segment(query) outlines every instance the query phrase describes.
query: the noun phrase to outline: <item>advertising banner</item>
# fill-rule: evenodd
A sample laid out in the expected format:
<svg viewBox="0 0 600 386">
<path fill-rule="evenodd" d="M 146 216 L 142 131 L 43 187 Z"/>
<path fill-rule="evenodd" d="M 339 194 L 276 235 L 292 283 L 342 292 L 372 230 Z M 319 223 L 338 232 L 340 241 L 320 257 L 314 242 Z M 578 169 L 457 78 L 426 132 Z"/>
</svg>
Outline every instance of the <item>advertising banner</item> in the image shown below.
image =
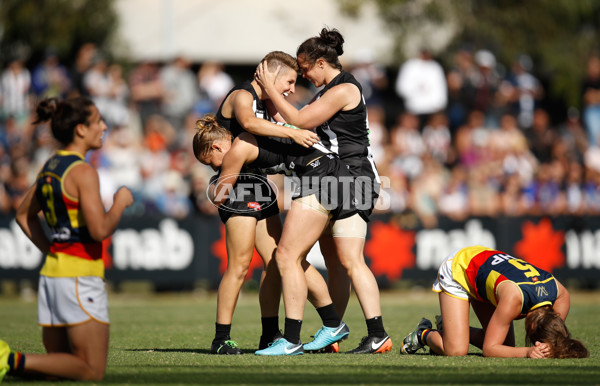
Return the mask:
<svg viewBox="0 0 600 386">
<path fill-rule="evenodd" d="M 411 228 L 404 217 L 397 215 L 374 215 L 370 221 L 364 251 L 368 264 L 382 286 L 391 286 L 403 279 L 432 281 L 441 261 L 454 250 L 468 245 L 481 245 L 498 249 L 523 259 L 538 267 L 551 272 L 563 280 L 572 279 L 587 285 L 597 283 L 600 277 L 600 217 L 559 217 L 471 218 L 463 222 L 457 222 L 441 217 L 436 228 L 428 229 L 417 227 Z M 184 288 L 200 281 L 216 288 L 227 265 L 227 256 L 224 227 L 217 217 L 191 216 L 181 221 L 166 217 L 125 217 L 111 238 L 106 240 L 104 256 L 107 280 L 117 282 L 132 280 L 149 280 L 162 287 Z M 0 217 L 0 280 L 37 279 L 43 260 L 42 254 L 24 235 L 12 217 Z M 255 250 L 247 278 L 259 279 L 262 268 L 261 260 Z M 325 267 L 317 245 L 309 253 L 308 260 L 324 273 Z"/>
</svg>

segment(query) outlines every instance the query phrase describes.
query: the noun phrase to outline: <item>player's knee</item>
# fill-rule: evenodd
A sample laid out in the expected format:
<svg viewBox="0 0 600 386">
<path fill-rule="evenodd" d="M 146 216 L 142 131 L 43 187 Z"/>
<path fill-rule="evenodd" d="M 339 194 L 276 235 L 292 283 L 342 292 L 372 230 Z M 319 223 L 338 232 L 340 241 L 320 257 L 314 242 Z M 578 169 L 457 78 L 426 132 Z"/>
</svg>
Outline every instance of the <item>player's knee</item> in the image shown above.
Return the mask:
<svg viewBox="0 0 600 386">
<path fill-rule="evenodd" d="M 79 380 L 84 381 L 99 381 L 103 380 L 105 373 L 105 369 L 94 369 L 93 367 L 89 367 L 86 370 L 79 379 Z"/>
<path fill-rule="evenodd" d="M 247 268 L 241 267 L 228 267 L 228 272 L 230 276 L 238 280 L 244 280 L 247 274 L 249 269 L 246 267 Z"/>
<path fill-rule="evenodd" d="M 295 260 L 291 254 L 289 250 L 288 250 L 284 247 L 280 248 L 278 248 L 278 249 L 275 256 L 276 263 L 279 268 L 280 269 L 285 268 L 292 265 L 296 263 Z"/>
<path fill-rule="evenodd" d="M 468 353 L 468 347 L 452 347 L 450 348 L 444 348 L 444 354 L 447 356 L 466 356 Z"/>
</svg>

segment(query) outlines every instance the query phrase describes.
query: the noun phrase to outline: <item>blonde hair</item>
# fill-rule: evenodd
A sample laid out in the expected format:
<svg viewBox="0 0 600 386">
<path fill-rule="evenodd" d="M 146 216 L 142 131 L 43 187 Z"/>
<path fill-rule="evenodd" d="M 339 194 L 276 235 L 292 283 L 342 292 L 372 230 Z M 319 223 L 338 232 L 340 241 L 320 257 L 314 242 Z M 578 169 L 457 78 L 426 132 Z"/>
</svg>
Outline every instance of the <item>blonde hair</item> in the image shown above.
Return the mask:
<svg viewBox="0 0 600 386">
<path fill-rule="evenodd" d="M 292 56 L 284 52 L 280 51 L 272 51 L 263 58 L 261 62 L 267 61 L 267 67 L 269 71 L 275 71 L 278 66 L 287 67 L 298 73 L 299 69 L 296 59 Z"/>
<path fill-rule="evenodd" d="M 563 320 L 553 310 L 549 305 L 532 310 L 527 314 L 525 322 L 527 344 L 531 345 L 537 341 L 549 344 L 553 358 L 585 358 L 589 356 L 589 352 L 582 342 L 576 339 L 571 338 L 570 334 Z"/>
<path fill-rule="evenodd" d="M 232 136 L 231 132 L 219 124 L 215 115 L 213 114 L 205 114 L 204 116 L 196 121 L 196 127 L 197 131 L 194 136 L 193 141 L 193 149 L 195 157 L 198 159 L 202 156 L 208 154 L 214 142 L 221 140 L 231 140 Z"/>
</svg>

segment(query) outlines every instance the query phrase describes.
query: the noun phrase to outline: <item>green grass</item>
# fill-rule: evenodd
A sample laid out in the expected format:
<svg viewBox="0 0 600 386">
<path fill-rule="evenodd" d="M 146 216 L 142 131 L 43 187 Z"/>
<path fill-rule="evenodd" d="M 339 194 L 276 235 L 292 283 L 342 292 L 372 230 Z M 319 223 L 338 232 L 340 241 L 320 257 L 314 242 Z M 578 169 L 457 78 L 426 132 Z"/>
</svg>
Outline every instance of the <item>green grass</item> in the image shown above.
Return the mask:
<svg viewBox="0 0 600 386">
<path fill-rule="evenodd" d="M 572 307 L 567 323 L 573 335 L 583 341 L 591 352 L 591 358 L 582 360 L 540 360 L 483 358 L 479 349 L 472 348 L 469 356 L 461 358 L 434 357 L 427 355 L 402 356 L 399 352 L 402 339 L 423 316 L 432 318 L 438 311 L 437 296 L 429 291 L 407 290 L 382 293 L 383 322 L 395 345 L 391 353 L 380 355 L 365 355 L 319 354 L 294 357 L 259 357 L 252 355 L 258 344 L 260 320 L 256 293 L 242 293 L 235 315 L 232 336 L 249 355 L 230 357 L 209 355 L 208 350 L 213 336 L 216 299 L 214 294 L 201 292 L 163 295 L 137 294 L 110 294 L 111 338 L 107 374 L 103 384 L 230 384 L 267 385 L 284 384 L 305 385 L 328 384 L 332 385 L 361 384 L 369 385 L 398 384 L 600 384 L 600 344 L 598 324 L 600 320 L 600 293 L 578 293 L 572 295 Z M 36 323 L 36 304 L 5 296 L 0 298 L 0 337 L 20 351 L 40 353 L 44 352 L 39 328 Z M 341 345 L 342 351 L 354 348 L 366 332 L 364 320 L 354 295 L 344 319 L 351 329 L 350 338 Z M 318 315 L 309 305 L 306 309 L 302 340 L 307 342 L 320 326 Z M 23 383 L 29 385 L 48 383 L 6 376 L 5 384 Z M 517 321 L 517 342 L 524 342 L 523 321 Z M 78 384 L 74 382 L 60 382 L 60 385 Z"/>
</svg>

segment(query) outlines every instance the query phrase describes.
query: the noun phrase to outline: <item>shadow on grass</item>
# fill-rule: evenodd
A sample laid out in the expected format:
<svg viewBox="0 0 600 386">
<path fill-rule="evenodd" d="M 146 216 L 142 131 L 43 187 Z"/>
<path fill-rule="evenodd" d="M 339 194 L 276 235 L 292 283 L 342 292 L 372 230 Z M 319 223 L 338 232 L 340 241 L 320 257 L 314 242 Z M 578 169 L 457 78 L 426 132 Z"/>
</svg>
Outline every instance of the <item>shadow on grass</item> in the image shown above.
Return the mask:
<svg viewBox="0 0 600 386">
<path fill-rule="evenodd" d="M 146 352 L 150 353 L 154 352 L 177 353 L 186 353 L 207 354 L 211 354 L 210 349 L 198 349 L 176 348 L 138 348 L 134 349 L 121 349 L 121 351 L 140 352 Z M 411 354 L 411 356 L 420 357 L 441 357 L 441 355 L 426 353 L 421 353 Z M 244 354 L 253 354 L 258 348 L 241 348 Z M 467 356 L 479 357 L 483 357 L 482 353 L 468 353 Z M 336 355 L 329 353 L 308 353 L 305 355 Z M 345 352 L 341 352 L 337 355 L 345 355 Z"/>
<path fill-rule="evenodd" d="M 104 384 L 118 383 L 135 384 L 220 384 L 279 385 L 283 384 L 328 385 L 363 384 L 375 385 L 382 384 L 459 384 L 463 385 L 478 384 L 593 384 L 597 383 L 600 367 L 594 366 L 583 369 L 564 367 L 562 373 L 557 372 L 555 366 L 541 366 L 539 374 L 515 373 L 508 368 L 498 369 L 493 374 L 488 367 L 466 369 L 462 366 L 435 367 L 435 369 L 417 368 L 413 365 L 381 365 L 339 366 L 339 369 L 321 369 L 317 372 L 301 370 L 296 367 L 279 366 L 271 367 L 271 363 L 265 363 L 264 366 L 250 365 L 237 366 L 212 364 L 207 366 L 148 366 L 145 374 L 111 374 L 105 379 Z"/>
<path fill-rule="evenodd" d="M 137 349 L 121 349 L 121 351 L 142 352 L 149 352 L 147 353 L 155 352 L 159 352 L 180 353 L 189 353 L 206 354 L 210 354 L 210 349 L 197 349 L 175 348 L 139 348 Z"/>
</svg>

